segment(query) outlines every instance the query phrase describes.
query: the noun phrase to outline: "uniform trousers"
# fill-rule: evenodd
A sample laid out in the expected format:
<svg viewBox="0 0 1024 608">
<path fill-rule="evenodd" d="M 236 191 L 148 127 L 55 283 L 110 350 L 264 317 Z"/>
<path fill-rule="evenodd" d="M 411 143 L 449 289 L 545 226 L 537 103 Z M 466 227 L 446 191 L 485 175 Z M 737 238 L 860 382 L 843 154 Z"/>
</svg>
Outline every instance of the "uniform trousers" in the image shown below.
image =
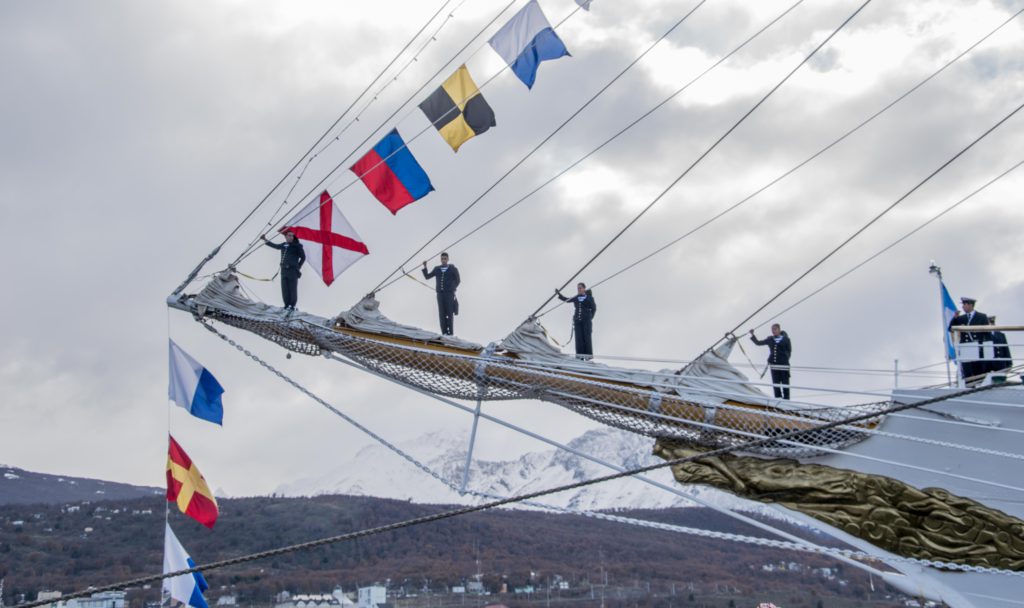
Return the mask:
<svg viewBox="0 0 1024 608">
<path fill-rule="evenodd" d="M 775 398 L 790 400 L 790 368 L 787 366 L 781 366 L 777 367 L 773 366 L 771 369 L 771 376 Z"/>
<path fill-rule="evenodd" d="M 585 320 L 574 320 L 574 325 L 575 347 L 577 356 L 584 356 L 580 358 L 591 358 L 593 354 L 592 337 L 592 320 L 587 319 Z"/>
<path fill-rule="evenodd" d="M 281 287 L 284 306 L 294 309 L 297 302 L 297 283 L 299 277 L 289 272 L 282 272 L 281 279 Z"/>
<path fill-rule="evenodd" d="M 454 335 L 455 292 L 439 292 L 436 294 L 439 314 L 440 329 L 443 335 Z"/>
</svg>

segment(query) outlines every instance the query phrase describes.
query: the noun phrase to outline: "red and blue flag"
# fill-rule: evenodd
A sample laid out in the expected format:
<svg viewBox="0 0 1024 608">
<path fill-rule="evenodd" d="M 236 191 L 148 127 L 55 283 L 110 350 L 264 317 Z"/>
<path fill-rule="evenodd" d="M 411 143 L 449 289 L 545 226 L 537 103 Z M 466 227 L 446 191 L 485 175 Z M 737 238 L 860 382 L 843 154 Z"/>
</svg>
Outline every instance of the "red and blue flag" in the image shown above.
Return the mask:
<svg viewBox="0 0 1024 608">
<path fill-rule="evenodd" d="M 351 167 L 375 197 L 394 214 L 403 207 L 425 196 L 434 190 L 429 178 L 410 151 L 396 129 L 393 129 L 365 155 Z"/>
</svg>

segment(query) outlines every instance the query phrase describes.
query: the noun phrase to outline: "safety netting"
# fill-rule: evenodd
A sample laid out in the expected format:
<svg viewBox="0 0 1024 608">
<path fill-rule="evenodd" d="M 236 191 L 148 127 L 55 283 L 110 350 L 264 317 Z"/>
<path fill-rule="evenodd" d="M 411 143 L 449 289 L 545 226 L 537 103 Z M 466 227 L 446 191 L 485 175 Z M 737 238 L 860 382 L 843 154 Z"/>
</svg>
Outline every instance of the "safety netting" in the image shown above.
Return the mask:
<svg viewBox="0 0 1024 608">
<path fill-rule="evenodd" d="M 170 298 L 169 304 L 189 311 L 202 321 L 214 320 L 250 332 L 293 352 L 314 356 L 332 353 L 389 379 L 444 397 L 481 401 L 531 399 L 553 403 L 606 425 L 657 438 L 676 439 L 714 448 L 739 446 L 753 439 L 774 436 L 796 430 L 807 430 L 797 442 L 772 442 L 746 451 L 766 456 L 808 457 L 856 443 L 866 437 L 866 429 L 876 426 L 878 418 L 852 425 L 813 430 L 822 424 L 882 411 L 889 402 L 837 407 L 795 407 L 766 397 L 726 361 L 728 349 L 713 350 L 682 370 L 645 371 L 615 368 L 565 355 L 545 340 L 546 346 L 537 346 L 542 329 L 531 319 L 503 341 L 484 346 L 389 321 L 379 310 L 379 304 L 370 298 L 331 319 L 287 310 L 252 301 L 243 294 L 235 276 L 225 272 L 215 277 L 198 295 Z"/>
</svg>

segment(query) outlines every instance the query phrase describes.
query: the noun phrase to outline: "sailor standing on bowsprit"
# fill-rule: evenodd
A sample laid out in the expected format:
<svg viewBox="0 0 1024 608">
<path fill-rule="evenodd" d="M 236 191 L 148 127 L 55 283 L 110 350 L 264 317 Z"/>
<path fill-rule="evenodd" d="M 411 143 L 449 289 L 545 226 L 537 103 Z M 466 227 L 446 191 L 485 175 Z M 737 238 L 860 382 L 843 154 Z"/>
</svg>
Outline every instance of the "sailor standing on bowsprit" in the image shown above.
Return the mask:
<svg viewBox="0 0 1024 608">
<path fill-rule="evenodd" d="M 762 340 L 757 339 L 752 328 L 750 332 L 750 338 L 756 345 L 767 345 L 770 349 L 767 361 L 771 370 L 771 376 L 775 398 L 790 400 L 790 359 L 792 351 L 791 341 L 787 333 L 781 330 L 780 325 L 776 323 L 771 326 L 772 335 Z"/>
<path fill-rule="evenodd" d="M 592 333 L 592 321 L 596 313 L 596 302 L 591 291 L 586 288 L 583 282 L 577 284 L 577 294 L 570 298 L 563 296 L 557 288 L 554 292 L 560 300 L 564 302 L 570 301 L 574 304 L 573 323 L 573 330 L 575 338 L 576 358 L 588 360 L 593 358 Z"/>
<path fill-rule="evenodd" d="M 281 251 L 280 271 L 282 295 L 285 309 L 294 312 L 297 301 L 297 283 L 301 275 L 300 269 L 306 258 L 303 247 L 291 230 L 284 230 L 285 243 L 279 244 L 269 242 L 265 234 L 260 236 L 265 245 Z"/>
<path fill-rule="evenodd" d="M 425 279 L 435 278 L 435 286 L 438 308 L 441 333 L 445 335 L 454 335 L 454 315 L 458 315 L 458 302 L 456 296 L 456 291 L 460 283 L 459 271 L 453 264 L 449 264 L 449 257 L 447 253 L 442 253 L 440 257 L 441 264 L 434 267 L 431 271 L 427 272 L 427 261 L 423 262 L 422 272 Z"/>
</svg>

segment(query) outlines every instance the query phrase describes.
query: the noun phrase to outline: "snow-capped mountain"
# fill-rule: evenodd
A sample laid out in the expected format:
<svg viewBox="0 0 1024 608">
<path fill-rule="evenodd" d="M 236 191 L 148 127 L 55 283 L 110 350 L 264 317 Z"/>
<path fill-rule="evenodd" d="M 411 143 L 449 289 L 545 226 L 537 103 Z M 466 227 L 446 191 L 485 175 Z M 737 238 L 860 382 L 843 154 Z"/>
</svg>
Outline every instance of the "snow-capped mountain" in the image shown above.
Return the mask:
<svg viewBox="0 0 1024 608">
<path fill-rule="evenodd" d="M 341 464 L 332 472 L 322 476 L 302 479 L 280 486 L 275 493 L 286 496 L 306 496 L 326 494 L 349 494 L 409 500 L 420 503 L 469 504 L 483 499 L 469 495 L 460 496 L 458 492 L 385 447 L 374 444 L 359 451 L 352 461 Z M 514 460 L 500 461 L 473 460 L 467 490 L 495 497 L 510 496 L 559 486 L 607 475 L 614 470 L 566 451 L 553 450 L 527 453 Z M 624 508 L 661 508 L 691 506 L 698 504 L 666 489 L 636 479 L 626 478 L 543 497 L 540 502 L 554 506 L 579 510 L 602 510 Z M 590 430 L 567 444 L 574 450 L 627 469 L 663 462 L 651 454 L 652 439 L 613 429 Z M 464 434 L 430 433 L 397 447 L 421 462 L 450 484 L 458 488 L 462 482 L 468 439 Z M 710 504 L 750 510 L 752 505 L 710 488 L 677 485 L 668 468 L 647 473 L 646 477 Z"/>
</svg>

